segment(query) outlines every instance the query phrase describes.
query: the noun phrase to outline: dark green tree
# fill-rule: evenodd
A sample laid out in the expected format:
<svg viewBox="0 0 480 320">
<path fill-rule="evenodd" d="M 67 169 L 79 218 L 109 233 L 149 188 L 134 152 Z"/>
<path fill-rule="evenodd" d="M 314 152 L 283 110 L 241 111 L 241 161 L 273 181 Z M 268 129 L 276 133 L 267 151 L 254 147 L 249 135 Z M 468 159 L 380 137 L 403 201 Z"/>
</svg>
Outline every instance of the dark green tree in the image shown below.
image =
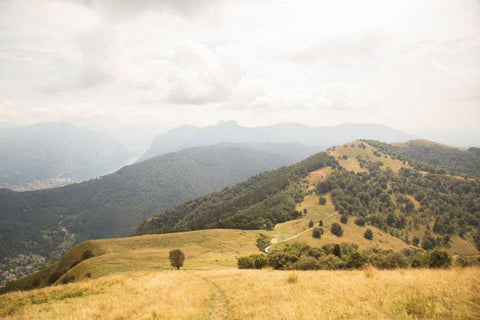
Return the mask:
<svg viewBox="0 0 480 320">
<path fill-rule="evenodd" d="M 336 223 L 333 223 L 331 226 L 331 233 L 339 237 L 342 237 L 343 235 L 343 230 L 340 224 Z"/>
<path fill-rule="evenodd" d="M 373 238 L 373 233 L 371 229 L 367 229 L 364 234 L 364 238 L 370 240 L 374 239 Z"/>
<path fill-rule="evenodd" d="M 185 258 L 184 254 L 181 250 L 177 249 L 173 250 L 172 249 L 169 253 L 169 257 L 171 265 L 179 270 L 183 265 Z"/>
</svg>

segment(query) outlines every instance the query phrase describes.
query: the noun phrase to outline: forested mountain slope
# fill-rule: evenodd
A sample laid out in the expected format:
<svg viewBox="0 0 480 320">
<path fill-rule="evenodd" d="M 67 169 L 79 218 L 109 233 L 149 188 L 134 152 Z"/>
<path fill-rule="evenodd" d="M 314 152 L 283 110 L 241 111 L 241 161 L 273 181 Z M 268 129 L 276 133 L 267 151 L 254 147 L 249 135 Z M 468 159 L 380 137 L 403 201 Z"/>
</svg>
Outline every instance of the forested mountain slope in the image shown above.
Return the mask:
<svg viewBox="0 0 480 320">
<path fill-rule="evenodd" d="M 99 166 L 107 167 L 111 163 L 121 163 L 126 161 L 128 157 L 128 152 L 120 143 L 108 137 L 86 130 L 78 129 L 66 123 L 42 123 L 33 126 L 23 127 L 0 128 L 0 187 L 6 187 L 17 186 L 42 179 L 57 178 L 72 171 Z"/>
<path fill-rule="evenodd" d="M 433 165 L 432 158 L 414 157 L 417 152 L 404 147 L 399 147 L 373 141 L 357 141 L 328 149 L 326 153 L 320 153 L 289 167 L 256 176 L 234 187 L 193 200 L 147 220 L 137 226 L 135 234 L 157 233 L 213 228 L 268 229 L 277 223 L 301 217 L 302 213 L 295 209 L 295 204 L 302 203 L 304 196 L 315 192 L 321 197 L 330 197 L 338 214 L 358 219 L 362 225 L 370 225 L 399 238 L 406 243 L 421 246 L 425 249 L 452 246 L 452 237 L 458 237 L 480 248 L 480 181 L 477 177 L 456 176 Z M 449 164 L 444 167 L 453 173 L 467 173 L 478 164 L 480 157 L 474 152 L 448 148 L 435 144 L 423 144 L 424 154 L 438 154 L 439 162 Z M 326 166 L 333 168 L 327 179 L 322 179 L 312 191 L 304 181 L 308 173 Z M 432 173 L 420 171 L 429 165 Z M 468 160 L 454 162 L 455 157 Z"/>
<path fill-rule="evenodd" d="M 290 163 L 289 159 L 278 155 L 239 147 L 217 146 L 190 149 L 157 157 L 140 163 L 125 167 L 113 174 L 83 183 L 70 185 L 65 187 L 31 192 L 15 192 L 0 188 L 0 257 L 11 256 L 20 253 L 35 253 L 47 256 L 60 252 L 74 243 L 88 239 L 125 236 L 131 233 L 134 226 L 141 220 L 158 212 L 164 211 L 178 204 L 236 183 L 262 171 L 269 170 Z"/>
</svg>

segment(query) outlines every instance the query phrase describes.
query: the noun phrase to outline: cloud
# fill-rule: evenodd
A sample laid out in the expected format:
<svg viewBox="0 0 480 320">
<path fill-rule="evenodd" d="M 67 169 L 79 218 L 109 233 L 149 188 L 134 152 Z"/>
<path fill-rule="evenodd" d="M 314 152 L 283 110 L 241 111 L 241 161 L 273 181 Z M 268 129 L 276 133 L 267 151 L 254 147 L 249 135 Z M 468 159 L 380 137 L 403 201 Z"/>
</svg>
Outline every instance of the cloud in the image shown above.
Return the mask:
<svg viewBox="0 0 480 320">
<path fill-rule="evenodd" d="M 373 58 L 385 48 L 388 43 L 389 39 L 388 35 L 380 32 L 375 32 L 372 34 L 364 35 L 352 34 L 331 39 L 327 39 L 316 42 L 305 49 L 287 54 L 286 58 L 293 62 L 311 65 L 313 63 L 324 63 L 331 59 L 348 58 L 357 58 L 362 59 L 369 58 Z"/>
<path fill-rule="evenodd" d="M 158 121 L 167 126 L 187 122 L 186 115 L 198 124 L 216 122 L 219 117 L 241 119 L 251 125 L 284 121 L 293 121 L 323 124 L 356 121 L 380 122 L 401 128 L 407 126 L 479 126 L 478 95 L 480 88 L 480 65 L 477 58 L 480 47 L 478 2 L 438 0 L 433 3 L 387 2 L 381 0 L 324 2 L 311 0 L 287 1 L 209 1 L 165 0 L 161 1 L 67 0 L 28 1 L 24 0 L 0 0 L 0 97 L 4 102 L 0 109 L 0 118 L 31 121 L 34 114 L 39 120 L 95 117 L 104 120 L 106 115 L 127 121 Z"/>
</svg>

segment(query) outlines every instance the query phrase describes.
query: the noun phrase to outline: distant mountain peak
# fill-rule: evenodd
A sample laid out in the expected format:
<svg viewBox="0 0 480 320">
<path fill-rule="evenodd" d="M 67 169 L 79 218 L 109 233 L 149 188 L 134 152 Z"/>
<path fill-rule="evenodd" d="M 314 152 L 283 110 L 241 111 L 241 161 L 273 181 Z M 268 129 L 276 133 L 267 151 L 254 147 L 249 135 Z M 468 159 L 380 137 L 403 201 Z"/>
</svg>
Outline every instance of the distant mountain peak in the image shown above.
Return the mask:
<svg viewBox="0 0 480 320">
<path fill-rule="evenodd" d="M 229 127 L 240 127 L 239 123 L 237 121 L 233 120 L 229 119 L 231 120 L 222 120 L 218 122 L 216 126 Z"/>
</svg>

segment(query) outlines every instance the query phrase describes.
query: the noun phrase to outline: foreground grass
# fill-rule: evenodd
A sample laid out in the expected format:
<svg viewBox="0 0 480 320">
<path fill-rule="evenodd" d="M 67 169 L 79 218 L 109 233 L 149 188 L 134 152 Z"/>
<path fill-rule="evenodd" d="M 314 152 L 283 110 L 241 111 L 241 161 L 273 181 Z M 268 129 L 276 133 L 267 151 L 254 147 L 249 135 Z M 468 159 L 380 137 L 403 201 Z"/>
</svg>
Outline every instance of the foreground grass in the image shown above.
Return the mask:
<svg viewBox="0 0 480 320">
<path fill-rule="evenodd" d="M 442 270 L 406 270 L 380 271 L 372 269 L 361 271 L 298 271 L 238 270 L 127 272 L 93 280 L 25 292 L 14 292 L 2 296 L 0 300 L 0 317 L 7 319 L 476 319 L 480 318 L 480 269 L 475 268 Z"/>
</svg>

